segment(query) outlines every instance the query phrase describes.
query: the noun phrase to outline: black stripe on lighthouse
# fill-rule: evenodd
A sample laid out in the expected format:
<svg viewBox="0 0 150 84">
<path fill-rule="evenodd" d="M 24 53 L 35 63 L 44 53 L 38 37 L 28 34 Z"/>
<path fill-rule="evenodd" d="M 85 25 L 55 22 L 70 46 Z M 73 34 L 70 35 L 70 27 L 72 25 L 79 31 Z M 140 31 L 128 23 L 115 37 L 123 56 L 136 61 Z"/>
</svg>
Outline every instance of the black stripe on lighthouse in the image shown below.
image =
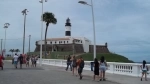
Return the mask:
<svg viewBox="0 0 150 84">
<path fill-rule="evenodd" d="M 65 36 L 71 36 L 71 31 L 65 31 Z"/>
</svg>

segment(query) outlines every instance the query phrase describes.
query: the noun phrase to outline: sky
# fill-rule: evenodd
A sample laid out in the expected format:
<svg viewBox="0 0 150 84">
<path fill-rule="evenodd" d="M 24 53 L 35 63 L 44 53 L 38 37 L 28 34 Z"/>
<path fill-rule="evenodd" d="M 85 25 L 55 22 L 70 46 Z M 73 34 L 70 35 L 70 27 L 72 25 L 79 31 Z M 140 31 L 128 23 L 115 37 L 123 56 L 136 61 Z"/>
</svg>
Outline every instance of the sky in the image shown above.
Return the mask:
<svg viewBox="0 0 150 84">
<path fill-rule="evenodd" d="M 102 45 L 106 43 L 107 41 L 109 50 L 112 52 L 123 55 L 134 61 L 139 61 L 145 60 L 150 62 L 150 26 L 149 21 L 150 23 L 150 0 L 93 0 L 94 13 L 95 17 L 96 39 L 96 44 L 98 45 Z M 5 35 L 4 23 L 10 23 L 10 25 L 6 32 L 7 32 L 6 37 L 7 35 L 6 46 L 6 50 L 8 51 L 11 49 L 20 49 L 22 52 L 23 36 L 23 24 L 24 18 L 21 12 L 23 10 L 27 8 L 29 12 L 27 13 L 26 24 L 26 33 L 25 38 L 26 36 L 25 49 L 26 53 L 28 50 L 28 45 L 29 37 L 27 36 L 31 35 L 31 51 L 34 51 L 35 47 L 35 41 L 40 40 L 41 30 L 41 22 L 40 20 L 42 8 L 42 4 L 37 0 L 0 0 L 0 39 L 4 39 Z M 92 18 L 92 14 L 91 7 L 86 5 L 79 4 L 78 1 L 80 0 L 48 0 L 48 2 L 44 3 L 44 12 L 50 12 L 54 13 L 57 20 L 58 21 L 56 25 L 50 24 L 49 27 L 47 37 L 50 38 L 64 37 L 65 35 L 65 23 L 68 16 L 71 20 L 72 27 L 71 28 L 72 36 L 75 37 L 81 37 L 83 36 L 93 41 L 93 33 Z M 83 0 L 90 4 L 90 0 Z M 45 22 L 44 25 L 44 30 L 42 31 L 45 31 Z"/>
</svg>

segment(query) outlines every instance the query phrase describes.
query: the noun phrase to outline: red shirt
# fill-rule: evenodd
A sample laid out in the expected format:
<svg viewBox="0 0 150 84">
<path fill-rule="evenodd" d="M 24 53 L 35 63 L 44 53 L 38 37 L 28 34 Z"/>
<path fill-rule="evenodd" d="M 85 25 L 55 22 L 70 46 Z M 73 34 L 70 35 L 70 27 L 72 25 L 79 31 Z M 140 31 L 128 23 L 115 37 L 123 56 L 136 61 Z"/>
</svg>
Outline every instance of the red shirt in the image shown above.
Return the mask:
<svg viewBox="0 0 150 84">
<path fill-rule="evenodd" d="M 0 67 L 2 64 L 2 60 L 4 60 L 4 57 L 2 56 L 0 56 Z"/>
</svg>

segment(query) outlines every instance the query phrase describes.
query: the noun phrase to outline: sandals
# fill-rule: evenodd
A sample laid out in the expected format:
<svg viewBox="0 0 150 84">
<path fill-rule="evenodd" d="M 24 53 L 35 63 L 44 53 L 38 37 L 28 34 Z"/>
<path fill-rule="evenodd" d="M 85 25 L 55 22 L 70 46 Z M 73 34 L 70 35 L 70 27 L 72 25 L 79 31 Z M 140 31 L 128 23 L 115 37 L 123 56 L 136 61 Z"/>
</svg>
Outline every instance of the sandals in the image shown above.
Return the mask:
<svg viewBox="0 0 150 84">
<path fill-rule="evenodd" d="M 106 81 L 106 79 L 103 79 L 103 81 Z M 102 81 L 102 79 L 98 80 L 101 81 Z"/>
</svg>

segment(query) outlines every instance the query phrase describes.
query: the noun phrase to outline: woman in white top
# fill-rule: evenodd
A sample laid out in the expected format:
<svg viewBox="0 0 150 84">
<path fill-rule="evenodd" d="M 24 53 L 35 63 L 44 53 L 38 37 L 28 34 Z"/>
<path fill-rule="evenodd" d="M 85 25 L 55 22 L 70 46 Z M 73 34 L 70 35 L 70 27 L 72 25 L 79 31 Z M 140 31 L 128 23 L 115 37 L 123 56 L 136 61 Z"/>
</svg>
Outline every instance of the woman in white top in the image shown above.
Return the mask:
<svg viewBox="0 0 150 84">
<path fill-rule="evenodd" d="M 107 65 L 106 61 L 103 55 L 100 60 L 100 67 L 99 65 L 100 71 L 100 80 L 101 82 L 103 78 L 103 81 L 107 80 L 105 78 L 105 73 Z"/>
<path fill-rule="evenodd" d="M 143 60 L 143 65 L 141 65 L 142 75 L 141 80 L 141 82 L 144 75 L 145 75 L 145 79 L 147 82 L 147 77 L 148 65 L 147 67 L 146 62 L 147 61 Z"/>
</svg>

